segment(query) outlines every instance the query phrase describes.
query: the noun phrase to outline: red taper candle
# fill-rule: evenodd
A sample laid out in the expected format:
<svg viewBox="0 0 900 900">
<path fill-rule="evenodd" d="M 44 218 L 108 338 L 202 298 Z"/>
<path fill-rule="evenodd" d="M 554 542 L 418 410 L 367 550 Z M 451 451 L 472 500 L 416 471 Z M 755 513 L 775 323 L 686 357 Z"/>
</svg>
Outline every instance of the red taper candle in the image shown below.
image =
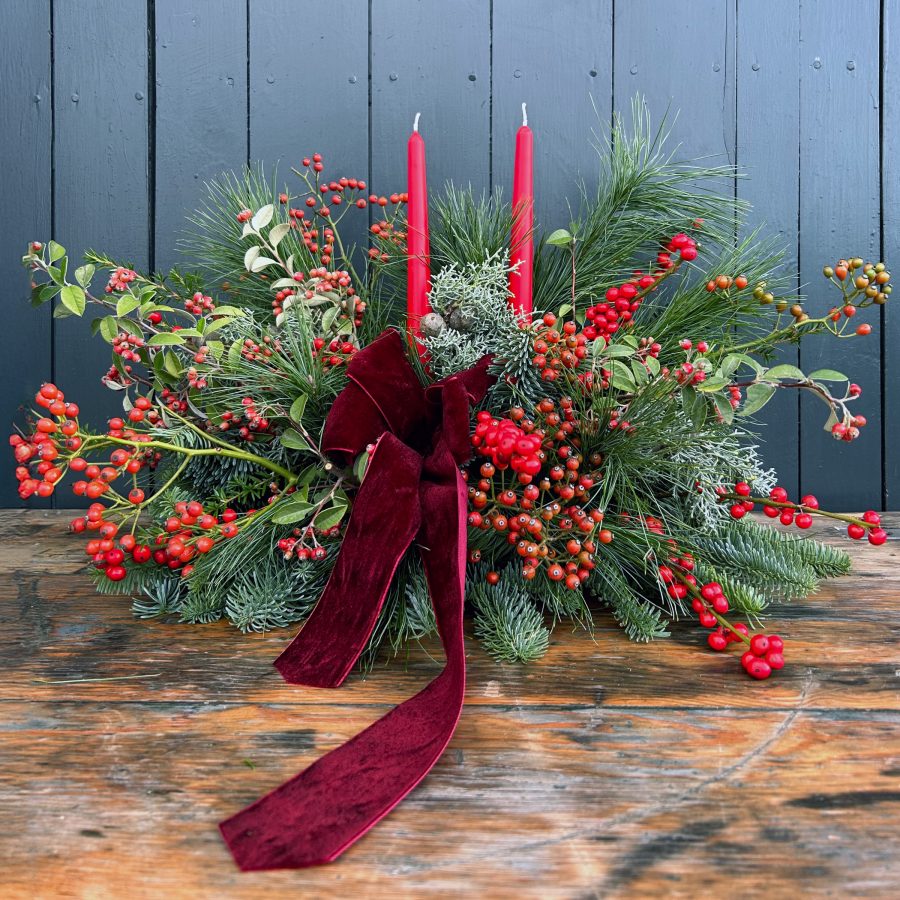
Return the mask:
<svg viewBox="0 0 900 900">
<path fill-rule="evenodd" d="M 418 130 L 419 116 L 417 112 L 414 122 L 413 131 L 408 140 L 407 277 L 408 322 L 411 334 L 417 337 L 420 333 L 420 319 L 429 311 L 430 269 L 425 144 Z"/>
<path fill-rule="evenodd" d="M 526 104 L 522 103 L 523 123 L 516 135 L 515 161 L 512 202 L 513 221 L 511 235 L 510 264 L 516 268 L 509 274 L 510 305 L 530 323 L 533 306 L 533 203 L 534 199 L 533 176 L 533 133 L 527 124 Z"/>
</svg>

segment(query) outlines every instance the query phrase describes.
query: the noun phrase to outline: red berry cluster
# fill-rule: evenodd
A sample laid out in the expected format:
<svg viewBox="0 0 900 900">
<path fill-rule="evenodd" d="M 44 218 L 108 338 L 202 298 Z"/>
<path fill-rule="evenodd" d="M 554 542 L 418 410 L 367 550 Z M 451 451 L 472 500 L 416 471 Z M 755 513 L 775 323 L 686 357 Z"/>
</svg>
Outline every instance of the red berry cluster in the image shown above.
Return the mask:
<svg viewBox="0 0 900 900">
<path fill-rule="evenodd" d="M 496 470 L 503 471 L 508 468 L 517 474 L 520 483 L 529 484 L 540 471 L 542 464 L 540 456 L 542 437 L 536 434 L 528 434 L 511 419 L 494 419 L 488 411 L 480 411 L 477 416 L 477 424 L 471 440 L 478 453 L 491 459 Z"/>
<path fill-rule="evenodd" d="M 368 253 L 370 259 L 385 262 L 391 257 L 387 251 L 387 245 L 393 245 L 405 251 L 406 232 L 395 228 L 390 220 L 386 219 L 379 222 L 374 222 L 369 229 L 377 245 L 369 248 Z"/>
<path fill-rule="evenodd" d="M 688 355 L 688 359 L 676 368 L 672 376 L 681 385 L 690 385 L 699 384 L 706 380 L 706 371 L 691 361 L 695 355 L 703 356 L 709 349 L 709 344 L 701 339 L 695 346 L 691 340 L 684 338 L 678 344 Z"/>
<path fill-rule="evenodd" d="M 112 293 L 116 291 L 122 292 L 128 289 L 131 282 L 137 278 L 137 273 L 133 270 L 122 267 L 117 267 L 111 274 L 107 285 L 105 288 L 105 293 Z"/>
<path fill-rule="evenodd" d="M 557 317 L 551 313 L 546 313 L 537 327 L 533 347 L 535 353 L 531 363 L 541 371 L 541 379 L 549 382 L 556 381 L 562 371 L 578 369 L 587 356 L 587 329 L 579 333 L 577 324 L 572 321 L 565 322 L 560 330 L 556 329 Z"/>
<path fill-rule="evenodd" d="M 337 367 L 349 363 L 350 358 L 359 349 L 351 342 L 338 337 L 326 342 L 325 338 L 318 337 L 313 340 L 313 356 L 319 358 L 324 369 Z"/>
<path fill-rule="evenodd" d="M 204 295 L 201 291 L 197 291 L 189 298 L 185 299 L 184 304 L 186 311 L 198 316 L 208 312 L 212 312 L 215 308 L 215 304 L 211 296 Z"/>
<path fill-rule="evenodd" d="M 36 494 L 46 498 L 53 494 L 57 482 L 62 478 L 65 471 L 65 455 L 76 452 L 83 443 L 77 419 L 79 412 L 78 404 L 65 402 L 64 394 L 55 385 L 48 383 L 42 386 L 35 398 L 36 403 L 47 410 L 51 417 L 41 417 L 35 423 L 34 431 L 29 435 L 12 434 L 9 439 L 17 465 L 16 476 L 19 483 L 18 493 L 23 500 Z"/>
<path fill-rule="evenodd" d="M 145 340 L 140 336 L 134 335 L 123 331 L 118 333 L 112 344 L 112 351 L 122 357 L 123 359 L 135 362 L 140 362 L 140 357 L 138 351 L 145 346 Z"/>
<path fill-rule="evenodd" d="M 613 533 L 601 527 L 603 511 L 590 507 L 590 493 L 602 460 L 598 454 L 590 459 L 591 473 L 580 472 L 584 460 L 579 451 L 578 423 L 571 398 L 564 397 L 557 403 L 547 397 L 537 404 L 534 418 L 528 418 L 523 407 L 513 407 L 506 419 L 497 419 L 484 412 L 479 414 L 471 442 L 480 456 L 488 458 L 465 473 L 466 480 L 478 479 L 467 489 L 471 510 L 467 522 L 472 529 L 504 536 L 522 562 L 524 577 L 533 579 L 541 567 L 549 581 L 562 583 L 574 591 L 591 574 L 598 543 L 610 543 Z M 481 558 L 481 550 L 472 549 L 468 559 L 474 563 Z M 496 572 L 488 572 L 488 581 L 495 584 L 499 577 Z"/>
<path fill-rule="evenodd" d="M 607 290 L 603 301 L 588 308 L 584 313 L 588 323 L 584 329 L 584 335 L 589 341 L 601 337 L 608 338 L 633 321 L 633 317 L 647 293 L 655 289 L 659 281 L 667 272 L 681 264 L 672 257 L 680 257 L 681 262 L 696 259 L 697 249 L 695 241 L 684 232 L 675 235 L 665 244 L 665 248 L 657 254 L 655 267 L 649 275 L 636 270 L 631 279 Z"/>
<path fill-rule="evenodd" d="M 199 501 L 181 501 L 174 505 L 174 514 L 166 520 L 163 532 L 157 535 L 152 555 L 153 561 L 172 570 L 180 570 L 185 578 L 193 571 L 192 560 L 198 555 L 209 553 L 219 540 L 234 538 L 239 532 L 237 512 L 229 508 L 224 509 L 218 516 L 208 513 Z M 246 514 L 249 518 L 255 511 L 250 509 Z"/>
<path fill-rule="evenodd" d="M 338 524 L 322 531 L 312 526 L 293 529 L 291 536 L 283 538 L 278 541 L 278 546 L 287 560 L 294 559 L 301 561 L 320 561 L 328 558 L 328 548 L 320 543 L 319 539 L 326 539 L 336 537 L 340 532 L 341 526 Z"/>
<path fill-rule="evenodd" d="M 780 486 L 774 487 L 770 492 L 767 499 L 751 498 L 752 488 L 747 482 L 737 482 L 731 492 L 719 488 L 721 496 L 727 500 L 736 500 L 730 507 L 729 512 L 733 518 L 740 519 L 755 508 L 757 502 L 762 503 L 762 511 L 769 518 L 777 518 L 785 526 L 795 525 L 801 529 L 809 529 L 813 523 L 813 513 L 848 522 L 847 530 L 849 537 L 858 540 L 865 536 L 871 545 L 880 546 L 887 541 L 887 533 L 880 527 L 881 519 L 879 514 L 872 510 L 866 511 L 860 518 L 848 514 L 834 513 L 821 510 L 818 499 L 812 494 L 803 495 L 798 503 L 790 501 L 787 490 Z"/>
<path fill-rule="evenodd" d="M 742 666 L 751 677 L 762 680 L 768 678 L 774 670 L 784 668 L 783 640 L 776 635 L 757 634 L 751 637 L 746 623 L 731 623 L 723 617 L 731 608 L 719 582 L 709 582 L 699 585 L 693 573 L 695 562 L 690 552 L 669 557 L 669 565 L 660 565 L 658 569 L 660 579 L 666 586 L 667 593 L 674 599 L 685 600 L 690 594 L 692 608 L 697 615 L 700 625 L 711 630 L 707 640 L 710 648 L 718 652 L 724 651 L 731 643 L 744 643 L 750 648 L 742 656 Z"/>
<path fill-rule="evenodd" d="M 263 433 L 270 434 L 273 430 L 270 420 L 258 411 L 252 398 L 245 397 L 241 399 L 242 409 L 237 412 L 229 410 L 222 413 L 220 422 L 217 427 L 221 432 L 236 431 L 240 438 L 250 443 L 255 440 L 255 435 Z M 207 428 L 213 427 L 211 422 L 207 422 Z"/>
<path fill-rule="evenodd" d="M 282 347 L 280 341 L 267 335 L 262 338 L 261 343 L 258 343 L 249 338 L 244 339 L 241 349 L 241 356 L 248 361 L 259 361 L 267 359 L 277 352 L 281 352 Z"/>
<path fill-rule="evenodd" d="M 864 427 L 867 423 L 866 417 L 860 414 L 850 416 L 843 422 L 838 422 L 833 425 L 831 429 L 831 433 L 834 439 L 849 442 L 858 438 L 860 434 L 860 428 Z M 857 397 L 861 391 L 858 385 L 854 385 L 857 389 Z"/>
</svg>

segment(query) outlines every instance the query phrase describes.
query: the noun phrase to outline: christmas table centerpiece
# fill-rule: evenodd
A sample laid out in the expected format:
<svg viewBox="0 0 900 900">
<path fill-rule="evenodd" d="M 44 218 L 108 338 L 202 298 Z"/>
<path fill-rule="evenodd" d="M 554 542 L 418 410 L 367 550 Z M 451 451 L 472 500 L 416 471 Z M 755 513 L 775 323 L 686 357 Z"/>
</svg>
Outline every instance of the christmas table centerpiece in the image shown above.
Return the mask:
<svg viewBox="0 0 900 900">
<path fill-rule="evenodd" d="M 551 628 L 563 620 L 591 629 L 595 607 L 607 605 L 630 639 L 664 638 L 670 620 L 695 615 L 713 651 L 735 650 L 744 672 L 761 681 L 785 665 L 784 641 L 759 626 L 767 605 L 812 593 L 821 579 L 848 573 L 848 556 L 802 535 L 817 515 L 845 522 L 849 537 L 880 545 L 887 539 L 875 511 L 858 516 L 822 510 L 814 496 L 791 497 L 761 461 L 753 441 L 754 416 L 780 390 L 809 392 L 821 401 L 826 435 L 845 442 L 857 438 L 866 418 L 853 410 L 862 390 L 839 371 L 806 371 L 775 361 L 777 347 L 815 333 L 856 340 L 872 331 L 861 313 L 891 294 L 885 265 L 848 257 L 823 270 L 835 305 L 822 317 L 807 313 L 775 246 L 757 232 L 738 238 L 745 208 L 728 189 L 733 169 L 677 163 L 637 102 L 631 127 L 616 123 L 598 179 L 570 226 L 536 235 L 533 217 L 533 136 L 525 121 L 517 134 L 513 203 L 449 187 L 428 204 L 424 142 L 416 123 L 408 145 L 408 190 L 382 197 L 357 178 L 332 176 L 318 153 L 302 160 L 292 185 L 281 185 L 258 168 L 214 181 L 185 241 L 196 270 L 148 274 L 92 250 L 76 269 L 59 243 L 33 243 L 25 256 L 36 305 L 53 301 L 57 317 L 99 312 L 92 329 L 113 348 L 103 385 L 119 394 L 124 410 L 97 433 L 80 421 L 78 404 L 55 384 L 40 385 L 28 423 L 11 437 L 21 497 L 50 497 L 66 477 L 88 508 L 73 519 L 99 591 L 130 595 L 138 617 L 172 616 L 195 625 L 225 618 L 244 631 L 305 625 L 275 664 L 291 683 L 333 688 L 379 652 L 439 631 L 446 653 L 446 668 L 422 692 L 220 827 L 238 863 L 245 869 L 311 865 L 333 859 L 404 797 L 438 760 L 460 718 L 465 684 L 463 610 L 469 604 L 477 637 L 498 661 L 529 662 L 546 651 Z M 349 246 L 350 233 L 368 235 L 368 248 Z M 771 528 L 746 514 L 757 508 L 775 522 Z"/>
</svg>

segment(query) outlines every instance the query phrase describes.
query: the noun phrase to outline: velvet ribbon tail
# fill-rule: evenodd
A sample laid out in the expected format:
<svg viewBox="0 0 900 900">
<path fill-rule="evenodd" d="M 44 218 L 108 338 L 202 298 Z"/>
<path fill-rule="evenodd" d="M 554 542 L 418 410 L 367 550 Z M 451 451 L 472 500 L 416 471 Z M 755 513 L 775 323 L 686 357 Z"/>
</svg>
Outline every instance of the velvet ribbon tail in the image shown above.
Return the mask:
<svg viewBox="0 0 900 900">
<path fill-rule="evenodd" d="M 311 618 L 276 664 L 288 682 L 337 687 L 351 669 L 370 636 L 398 563 L 411 542 L 418 537 L 446 659 L 445 669 L 425 689 L 261 799 L 219 825 L 223 836 L 242 871 L 305 867 L 332 861 L 399 803 L 429 772 L 449 742 L 461 714 L 465 685 L 463 622 L 465 559 L 465 486 L 450 448 L 440 438 L 425 460 L 390 433 L 383 434 L 372 456 L 331 579 Z M 368 596 L 360 596 L 359 585 L 367 585 Z"/>
</svg>

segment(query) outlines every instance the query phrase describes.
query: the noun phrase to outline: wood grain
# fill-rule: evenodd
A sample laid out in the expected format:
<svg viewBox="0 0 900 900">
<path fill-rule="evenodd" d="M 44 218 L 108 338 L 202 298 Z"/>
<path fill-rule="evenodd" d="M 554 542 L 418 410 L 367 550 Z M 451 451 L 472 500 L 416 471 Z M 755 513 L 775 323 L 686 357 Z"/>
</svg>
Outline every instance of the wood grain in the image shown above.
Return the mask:
<svg viewBox="0 0 900 900">
<path fill-rule="evenodd" d="M 133 620 L 126 598 L 97 597 L 80 569 L 79 541 L 65 535 L 62 513 L 1 513 L 0 656 L 7 674 L 0 685 L 0 856 L 5 862 L 3 897 L 266 897 L 297 890 L 305 897 L 462 895 L 484 897 L 814 896 L 891 897 L 900 889 L 900 705 L 897 692 L 900 579 L 895 541 L 878 550 L 851 543 L 855 574 L 772 614 L 787 643 L 788 668 L 766 684 L 751 683 L 738 672 L 737 659 L 705 652 L 699 628 L 677 625 L 671 640 L 635 646 L 602 617 L 595 638 L 558 629 L 546 658 L 532 667 L 496 666 L 468 636 L 469 689 L 461 724 L 447 752 L 423 785 L 332 867 L 298 872 L 238 874 L 216 832 L 216 823 L 362 729 L 434 676 L 440 665 L 435 643 L 412 648 L 406 659 L 384 659 L 366 680 L 355 676 L 339 691 L 327 692 L 284 685 L 270 664 L 291 633 L 243 636 L 223 625 L 190 626 Z M 158 674 L 145 680 L 47 685 L 40 680 Z"/>
</svg>

